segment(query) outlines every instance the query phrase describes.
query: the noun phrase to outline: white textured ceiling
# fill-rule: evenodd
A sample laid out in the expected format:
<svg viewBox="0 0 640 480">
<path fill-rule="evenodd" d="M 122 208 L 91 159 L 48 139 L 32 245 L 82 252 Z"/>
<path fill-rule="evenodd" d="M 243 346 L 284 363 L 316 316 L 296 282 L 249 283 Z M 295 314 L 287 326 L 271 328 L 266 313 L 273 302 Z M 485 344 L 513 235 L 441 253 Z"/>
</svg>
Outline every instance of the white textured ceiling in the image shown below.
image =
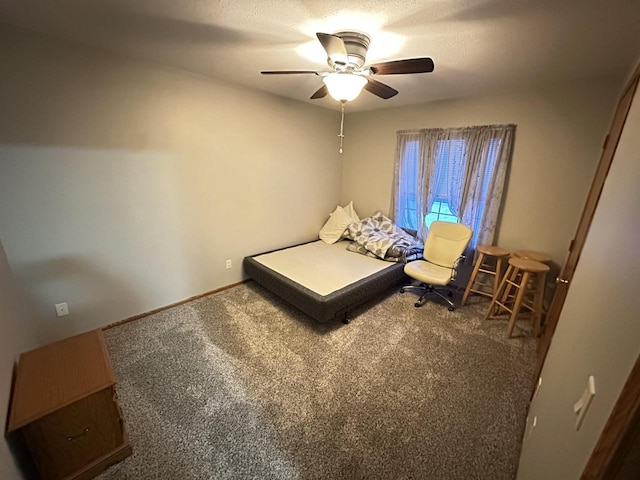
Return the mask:
<svg viewBox="0 0 640 480">
<path fill-rule="evenodd" d="M 432 57 L 436 65 L 434 73 L 375 77 L 400 91 L 396 97 L 385 101 L 364 91 L 350 106 L 350 110 L 367 110 L 489 93 L 530 84 L 551 83 L 628 74 L 640 56 L 640 0 L 229 0 L 0 0 L 0 21 L 137 58 L 171 66 L 329 108 L 336 108 L 338 104 L 329 97 L 312 101 L 308 98 L 323 84 L 318 76 L 260 76 L 260 70 L 296 69 L 327 70 L 326 55 L 315 37 L 315 32 L 334 33 L 341 30 L 365 31 L 372 39 L 366 63 L 422 56 Z"/>
</svg>

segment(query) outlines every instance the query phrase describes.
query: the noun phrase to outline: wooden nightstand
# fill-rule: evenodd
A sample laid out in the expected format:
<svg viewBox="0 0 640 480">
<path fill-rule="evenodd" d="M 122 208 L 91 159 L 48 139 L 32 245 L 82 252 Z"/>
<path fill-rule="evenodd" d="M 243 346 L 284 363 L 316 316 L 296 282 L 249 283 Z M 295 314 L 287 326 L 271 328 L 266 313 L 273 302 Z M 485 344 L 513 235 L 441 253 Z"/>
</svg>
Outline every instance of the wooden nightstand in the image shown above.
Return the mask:
<svg viewBox="0 0 640 480">
<path fill-rule="evenodd" d="M 108 467 L 131 454 L 131 449 L 116 399 L 115 378 L 100 329 L 59 341 L 22 354 L 17 369 L 8 426 L 8 431 L 20 430 L 24 436 L 42 478 L 49 480 L 90 479 Z"/>
</svg>

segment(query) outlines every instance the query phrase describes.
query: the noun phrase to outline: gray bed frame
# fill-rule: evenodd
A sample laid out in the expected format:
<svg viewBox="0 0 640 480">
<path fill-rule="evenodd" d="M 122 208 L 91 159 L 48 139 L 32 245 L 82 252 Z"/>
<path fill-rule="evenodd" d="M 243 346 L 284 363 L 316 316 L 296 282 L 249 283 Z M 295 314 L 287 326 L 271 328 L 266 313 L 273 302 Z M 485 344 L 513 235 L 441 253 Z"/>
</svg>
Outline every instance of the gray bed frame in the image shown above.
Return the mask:
<svg viewBox="0 0 640 480">
<path fill-rule="evenodd" d="M 356 307 L 374 297 L 401 283 L 404 277 L 404 263 L 389 262 L 389 266 L 371 275 L 342 288 L 327 295 L 321 295 L 303 286 L 257 261 L 253 258 L 270 252 L 264 252 L 251 256 L 245 257 L 243 261 L 243 267 L 246 274 L 262 286 L 319 322 L 325 322 L 333 320 L 340 320 L 344 323 L 349 323 L 349 312 Z"/>
</svg>

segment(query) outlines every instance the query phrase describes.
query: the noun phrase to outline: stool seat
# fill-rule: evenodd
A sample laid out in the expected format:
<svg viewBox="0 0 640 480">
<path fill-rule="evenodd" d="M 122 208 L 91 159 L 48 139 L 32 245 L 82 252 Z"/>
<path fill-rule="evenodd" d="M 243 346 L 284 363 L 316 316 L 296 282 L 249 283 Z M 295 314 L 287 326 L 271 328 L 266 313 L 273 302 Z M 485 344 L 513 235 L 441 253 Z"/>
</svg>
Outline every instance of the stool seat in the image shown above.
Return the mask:
<svg viewBox="0 0 640 480">
<path fill-rule="evenodd" d="M 478 245 L 476 249 L 477 251 L 486 255 L 497 257 L 502 257 L 510 255 L 510 251 L 501 247 L 493 245 Z"/>
<path fill-rule="evenodd" d="M 508 261 L 509 265 L 510 265 L 519 269 L 525 271 L 532 273 L 537 273 L 546 272 L 550 270 L 549 266 L 545 264 L 535 260 L 515 257 L 511 257 Z"/>
<path fill-rule="evenodd" d="M 495 318 L 505 314 L 509 314 L 509 321 L 507 331 L 507 338 L 511 337 L 518 317 L 522 310 L 526 310 L 531 318 L 534 334 L 538 336 L 541 328 L 541 324 L 546 273 L 551 269 L 548 265 L 532 259 L 514 256 L 508 259 L 508 268 L 497 290 L 493 296 L 489 309 L 486 315 L 486 319 Z"/>
<path fill-rule="evenodd" d="M 517 250 L 513 252 L 514 256 L 519 258 L 528 259 L 543 263 L 547 263 L 551 261 L 551 257 L 545 253 L 532 250 Z"/>
<path fill-rule="evenodd" d="M 466 287 L 460 305 L 464 305 L 468 297 L 471 292 L 487 297 L 492 298 L 494 294 L 497 290 L 501 280 L 503 269 L 502 267 L 504 259 L 510 255 L 510 251 L 495 245 L 478 245 L 476 249 L 478 253 L 478 257 L 475 265 Z M 486 282 L 487 277 L 493 277 L 493 282 Z M 483 275 L 478 277 L 479 273 Z"/>
</svg>

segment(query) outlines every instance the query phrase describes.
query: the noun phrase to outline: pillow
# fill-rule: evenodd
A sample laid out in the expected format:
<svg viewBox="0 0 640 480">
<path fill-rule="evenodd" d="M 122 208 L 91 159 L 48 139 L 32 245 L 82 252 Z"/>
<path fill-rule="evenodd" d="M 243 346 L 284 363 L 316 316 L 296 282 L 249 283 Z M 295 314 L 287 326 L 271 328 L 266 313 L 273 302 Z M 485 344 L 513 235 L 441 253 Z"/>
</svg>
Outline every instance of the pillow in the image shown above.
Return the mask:
<svg viewBox="0 0 640 480">
<path fill-rule="evenodd" d="M 396 235 L 410 242 L 416 242 L 417 239 L 398 226 L 389 218 L 379 211 L 378 211 L 370 218 L 377 223 L 377 227 L 382 231 L 387 233 Z"/>
<path fill-rule="evenodd" d="M 351 217 L 352 223 L 357 223 L 361 221 L 361 220 L 357 214 L 353 206 L 353 201 L 350 201 L 348 205 L 342 207 L 346 213 Z M 353 238 L 351 237 L 349 229 L 346 229 L 343 234 L 341 238 L 347 238 L 351 240 L 353 240 Z"/>
<path fill-rule="evenodd" d="M 360 222 L 361 220 L 357 214 L 353 206 L 353 201 L 350 201 L 348 205 L 342 207 L 345 211 L 351 218 L 353 223 L 354 222 Z"/>
<path fill-rule="evenodd" d="M 327 244 L 332 244 L 340 240 L 347 227 L 352 223 L 352 219 L 346 211 L 342 207 L 337 206 L 333 213 L 331 213 L 328 220 L 319 232 L 319 238 Z"/>
<path fill-rule="evenodd" d="M 385 215 L 378 211 L 372 217 L 366 218 L 360 222 L 355 222 L 349 225 L 348 229 L 350 237 L 357 243 L 380 258 L 388 259 L 388 253 L 392 246 L 398 247 L 411 248 L 417 246 L 417 240 L 398 227 Z"/>
</svg>

